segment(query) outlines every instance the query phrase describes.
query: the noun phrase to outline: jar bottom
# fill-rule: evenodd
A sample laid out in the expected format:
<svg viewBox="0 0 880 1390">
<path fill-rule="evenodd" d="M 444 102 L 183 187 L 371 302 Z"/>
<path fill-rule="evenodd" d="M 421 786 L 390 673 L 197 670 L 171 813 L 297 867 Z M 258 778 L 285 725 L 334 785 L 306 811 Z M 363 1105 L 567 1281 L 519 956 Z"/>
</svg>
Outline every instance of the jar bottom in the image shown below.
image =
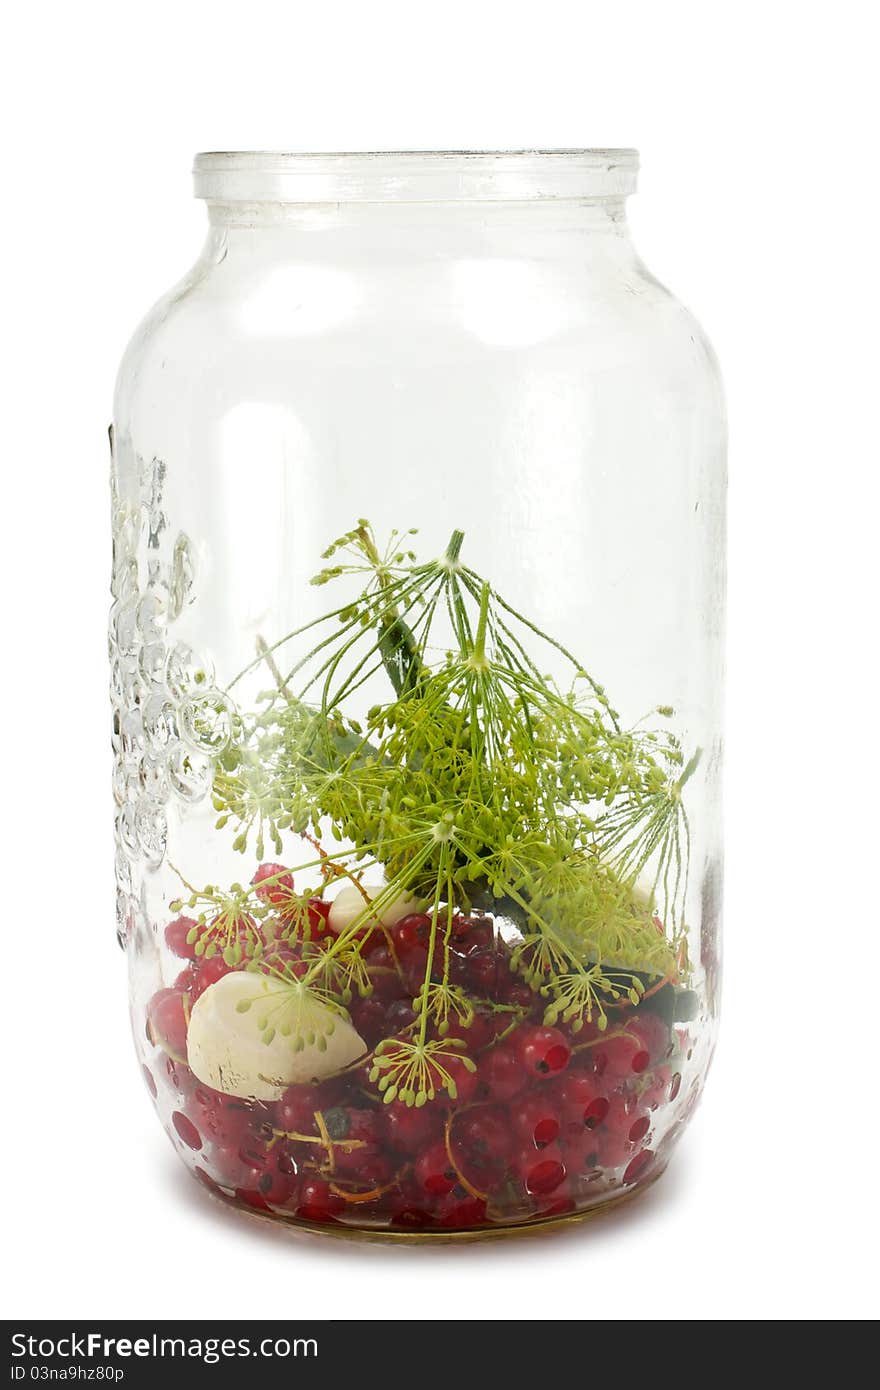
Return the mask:
<svg viewBox="0 0 880 1390">
<path fill-rule="evenodd" d="M 471 1243 L 554 1234 L 601 1216 L 610 1215 L 643 1194 L 663 1176 L 668 1166 L 668 1160 L 653 1164 L 648 1172 L 629 1187 L 609 1194 L 584 1209 L 548 1217 L 531 1217 L 525 1221 L 458 1229 L 426 1229 L 412 1230 L 311 1222 L 282 1211 L 262 1210 L 214 1185 L 200 1184 L 208 1197 L 220 1204 L 266 1224 L 286 1227 L 291 1233 L 376 1244 L 426 1245 Z"/>
</svg>

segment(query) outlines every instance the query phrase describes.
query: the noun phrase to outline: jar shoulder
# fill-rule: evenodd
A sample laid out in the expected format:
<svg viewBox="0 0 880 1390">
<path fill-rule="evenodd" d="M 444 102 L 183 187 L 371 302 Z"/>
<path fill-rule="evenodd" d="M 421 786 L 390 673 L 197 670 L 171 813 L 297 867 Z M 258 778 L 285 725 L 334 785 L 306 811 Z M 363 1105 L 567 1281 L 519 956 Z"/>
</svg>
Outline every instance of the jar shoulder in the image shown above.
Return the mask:
<svg viewBox="0 0 880 1390">
<path fill-rule="evenodd" d="M 494 376 L 562 369 L 575 379 L 601 373 L 626 373 L 676 391 L 684 384 L 724 403 L 718 362 L 707 334 L 691 312 L 631 250 L 564 260 L 495 256 L 409 260 L 399 265 L 391 256 L 364 260 L 327 257 L 311 245 L 306 252 L 282 256 L 229 259 L 215 246 L 150 309 L 133 334 L 120 365 L 115 396 L 116 419 L 124 419 L 144 392 L 153 403 L 207 377 L 217 380 L 219 396 L 227 400 L 240 380 L 242 393 L 250 393 L 257 363 L 267 389 L 278 379 L 292 396 L 308 386 L 316 371 L 383 372 L 405 377 L 431 366 L 450 374 L 485 371 Z"/>
<path fill-rule="evenodd" d="M 179 352 L 177 345 L 181 333 L 191 316 L 191 307 L 195 290 L 208 279 L 212 267 L 202 256 L 148 309 L 134 329 L 123 352 L 117 372 L 114 390 L 114 419 L 118 421 L 136 388 L 142 373 L 155 365 L 161 369 L 163 352 L 170 348 L 174 354 L 176 366 Z"/>
</svg>

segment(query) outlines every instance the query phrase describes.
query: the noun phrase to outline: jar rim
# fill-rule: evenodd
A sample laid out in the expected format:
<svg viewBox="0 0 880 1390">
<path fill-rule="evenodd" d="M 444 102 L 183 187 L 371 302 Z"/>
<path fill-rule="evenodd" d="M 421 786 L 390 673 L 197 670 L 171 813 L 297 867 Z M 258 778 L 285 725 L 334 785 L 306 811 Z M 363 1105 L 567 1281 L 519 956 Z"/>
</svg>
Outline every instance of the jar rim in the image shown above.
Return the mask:
<svg viewBox="0 0 880 1390">
<path fill-rule="evenodd" d="M 639 163 L 638 151 L 632 148 L 325 152 L 217 151 L 196 154 L 193 169 L 195 196 L 211 203 L 261 203 L 509 201 L 620 198 L 634 191 Z"/>
</svg>

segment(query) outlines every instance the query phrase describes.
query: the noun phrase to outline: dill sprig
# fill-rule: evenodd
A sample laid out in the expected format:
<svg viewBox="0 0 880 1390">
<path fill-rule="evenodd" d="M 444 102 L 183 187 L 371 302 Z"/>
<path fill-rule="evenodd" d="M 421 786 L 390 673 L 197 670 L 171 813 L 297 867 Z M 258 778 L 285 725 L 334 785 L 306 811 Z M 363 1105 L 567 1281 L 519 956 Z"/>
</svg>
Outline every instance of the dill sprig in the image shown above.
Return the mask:
<svg viewBox="0 0 880 1390">
<path fill-rule="evenodd" d="M 302 983 L 343 1000 L 370 988 L 360 955 L 360 928 L 402 892 L 428 903 L 432 925 L 424 983 L 418 993 L 414 1053 L 405 1067 L 400 1041 L 376 1056 L 386 1087 L 416 1103 L 445 1084 L 428 1030 L 442 1037 L 452 1018 L 466 1025 L 470 1008 L 449 983 L 449 939 L 454 911 L 478 908 L 509 917 L 521 930 L 513 965 L 547 1000 L 547 1019 L 606 1021 L 606 1005 L 623 996 L 638 1000 L 650 979 L 680 980 L 690 837 L 681 792 L 700 755 L 686 763 L 678 740 L 667 727 L 624 729 L 603 687 L 570 651 L 515 609 L 460 558 L 464 536 L 457 530 L 440 558 L 422 564 L 398 531 L 381 550 L 364 520 L 328 547 L 315 585 L 355 581 L 357 593 L 324 616 L 266 645 L 229 688 L 262 663 L 274 677 L 254 713 L 237 715 L 234 740 L 217 761 L 213 792 L 219 827 L 233 822 L 237 850 L 252 844 L 261 858 L 267 838 L 280 854 L 283 833 L 290 831 L 339 847 L 321 851 L 321 872 L 360 877 L 372 866 L 382 869 L 387 888 L 329 948 L 317 954 Z M 361 689 L 382 671 L 389 677 L 389 695 L 359 722 L 348 712 Z M 673 710 L 658 706 L 657 718 L 667 722 Z M 545 664 L 563 672 L 562 681 L 545 673 Z"/>
</svg>

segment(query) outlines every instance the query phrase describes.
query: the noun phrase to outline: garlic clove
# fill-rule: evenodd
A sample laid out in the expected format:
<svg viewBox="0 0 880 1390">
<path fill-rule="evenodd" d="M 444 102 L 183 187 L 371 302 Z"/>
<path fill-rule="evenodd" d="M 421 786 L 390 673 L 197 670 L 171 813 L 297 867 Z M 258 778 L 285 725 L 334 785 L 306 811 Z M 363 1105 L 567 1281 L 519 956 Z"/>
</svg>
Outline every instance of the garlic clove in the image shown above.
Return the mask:
<svg viewBox="0 0 880 1390">
<path fill-rule="evenodd" d="M 192 1007 L 187 1038 L 189 1066 L 197 1079 L 221 1092 L 246 1099 L 277 1100 L 289 1085 L 318 1081 L 357 1060 L 367 1051 L 366 1044 L 350 1023 L 295 983 L 289 985 L 250 970 L 229 973 L 207 988 Z M 268 1043 L 263 1039 L 266 1015 L 273 1017 L 292 1017 L 296 1025 L 287 1035 L 278 1030 Z"/>
<path fill-rule="evenodd" d="M 364 885 L 363 890 L 352 883 L 343 887 L 331 903 L 328 921 L 331 930 L 338 935 L 345 931 L 364 914 L 367 904 L 366 899 L 374 900 L 386 891 L 381 885 Z M 420 910 L 420 903 L 403 892 L 397 895 L 380 908 L 379 912 L 363 919 L 365 925 L 377 922 L 389 928 L 406 916 Z"/>
<path fill-rule="evenodd" d="M 406 894 L 400 894 L 385 907 L 381 910 L 380 919 L 383 926 L 390 927 L 394 925 L 405 917 L 423 910 L 423 904 Z"/>
<path fill-rule="evenodd" d="M 328 924 L 332 932 L 338 935 L 347 930 L 364 912 L 367 907 L 364 894 L 370 899 L 381 890 L 376 888 L 365 888 L 363 892 L 354 884 L 346 884 L 331 902 L 328 918 Z M 371 922 L 375 920 L 371 917 L 364 920 Z"/>
</svg>

